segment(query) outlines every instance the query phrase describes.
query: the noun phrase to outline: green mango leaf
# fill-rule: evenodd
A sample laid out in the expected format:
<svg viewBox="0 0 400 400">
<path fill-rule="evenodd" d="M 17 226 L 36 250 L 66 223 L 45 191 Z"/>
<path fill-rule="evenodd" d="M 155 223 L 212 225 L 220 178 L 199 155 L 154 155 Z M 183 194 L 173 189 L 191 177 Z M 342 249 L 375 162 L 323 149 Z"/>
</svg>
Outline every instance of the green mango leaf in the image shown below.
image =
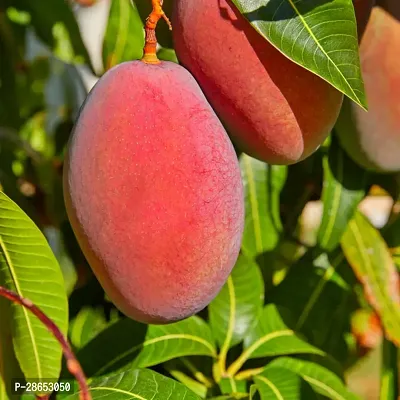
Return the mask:
<svg viewBox="0 0 400 400">
<path fill-rule="evenodd" d="M 249 398 L 249 400 L 253 400 L 257 394 L 258 392 L 256 384 L 252 384 L 250 387 Z"/>
<path fill-rule="evenodd" d="M 145 368 L 174 358 L 191 355 L 201 355 L 216 357 L 216 347 L 209 327 L 200 317 L 194 316 L 176 323 L 165 325 L 145 325 L 126 318 L 115 323 L 102 332 L 77 353 L 77 357 L 88 377 L 96 375 L 101 375 L 118 370 L 127 366 Z"/>
<path fill-rule="evenodd" d="M 120 63 L 126 61 L 139 59 L 143 56 L 144 38 L 144 28 L 135 3 L 136 2 L 124 0 L 111 0 L 111 5 L 109 17 L 103 44 L 103 64 L 107 70 Z"/>
<path fill-rule="evenodd" d="M 290 326 L 293 326 L 293 318 L 286 309 L 276 307 L 274 304 L 268 304 L 263 310 L 256 326 L 249 332 L 244 341 L 244 350 L 240 357 L 228 368 L 228 374 L 233 377 L 240 369 L 246 361 L 250 359 L 289 354 L 299 354 L 304 353 L 322 355 L 325 353 L 310 344 L 296 333 Z"/>
<path fill-rule="evenodd" d="M 268 368 L 254 378 L 258 391 L 260 394 L 261 400 L 301 400 L 303 399 L 312 400 L 317 398 L 315 393 L 309 384 L 297 374 L 287 369 L 274 367 L 272 368 Z"/>
<path fill-rule="evenodd" d="M 69 332 L 69 336 L 71 344 L 76 348 L 74 349 L 80 349 L 88 343 L 107 326 L 107 322 L 103 310 L 99 308 L 84 307 L 80 311 L 76 316 L 70 323 Z"/>
<path fill-rule="evenodd" d="M 359 58 L 357 28 L 352 0 L 333 0 L 329 1 L 309 0 L 294 1 L 290 0 L 277 1 L 257 0 L 252 1 L 244 0 L 232 0 L 239 10 L 250 22 L 257 31 L 286 56 L 296 63 L 324 79 L 362 107 L 366 108 L 366 99 Z"/>
<path fill-rule="evenodd" d="M 282 357 L 272 361 L 272 362 L 267 365 L 266 371 L 271 368 L 279 368 L 286 369 L 295 373 L 302 377 L 304 380 L 310 384 L 314 391 L 334 400 L 357 400 L 357 397 L 346 388 L 345 384 L 339 377 L 329 370 L 322 366 L 312 362 L 288 357 Z"/>
<path fill-rule="evenodd" d="M 174 359 L 163 363 L 163 366 L 170 375 L 177 380 L 183 384 L 197 395 L 202 398 L 206 398 L 207 393 L 208 389 L 206 385 L 193 378 L 186 373 L 183 369 L 183 364 L 179 361 L 182 359 Z"/>
<path fill-rule="evenodd" d="M 157 52 L 157 55 L 160 60 L 169 61 L 177 63 L 179 63 L 175 52 L 174 49 L 161 47 Z"/>
<path fill-rule="evenodd" d="M 331 251 L 339 245 L 340 240 L 356 210 L 358 205 L 366 194 L 367 179 L 367 175 L 366 171 L 353 162 L 339 145 L 337 139 L 333 137 L 329 150 L 329 154 L 325 156 L 323 161 L 324 173 L 324 179 L 322 197 L 324 208 L 322 219 L 318 235 L 318 243 L 321 248 L 327 251 Z"/>
<path fill-rule="evenodd" d="M 178 400 L 201 400 L 198 396 L 189 390 L 183 385 L 172 379 L 166 377 L 153 371 L 144 369 L 138 369 L 134 370 L 121 371 L 120 373 L 98 378 L 92 381 L 90 385 L 90 393 L 93 400 L 106 398 L 109 400 L 163 400 L 169 399 Z M 79 399 L 79 392 L 65 398 L 69 400 Z"/>
<path fill-rule="evenodd" d="M 349 224 L 348 228 L 342 238 L 341 244 L 347 260 L 353 269 L 355 274 L 363 285 L 365 295 L 367 300 L 374 308 L 380 318 L 386 333 L 387 337 L 398 345 L 400 344 L 400 311 L 399 280 L 398 273 L 388 248 L 385 242 L 380 234 L 365 217 L 360 212 L 356 212 L 354 217 Z"/>
<path fill-rule="evenodd" d="M 53 0 L 49 2 L 25 0 L 6 0 L 10 5 L 18 10 L 24 11 L 28 13 L 30 17 L 30 22 L 39 38 L 51 48 L 55 56 L 68 63 L 86 64 L 91 66 L 90 58 L 82 40 L 77 22 L 69 5 L 65 0 Z"/>
<path fill-rule="evenodd" d="M 44 236 L 24 212 L 10 199 L 5 194 L 0 192 L 0 285 L 12 290 L 31 301 L 43 311 L 60 329 L 66 335 L 68 327 L 68 306 L 62 273 L 56 260 Z M 26 309 L 18 305 L 13 305 L 12 326 L 14 348 L 22 370 L 26 378 L 47 379 L 57 379 L 60 373 L 62 352 L 61 347 L 57 341 L 42 323 Z"/>
<path fill-rule="evenodd" d="M 259 316 L 264 302 L 264 290 L 263 279 L 258 266 L 243 254 L 240 254 L 235 266 L 231 274 L 226 283 L 215 299 L 209 304 L 209 319 L 213 334 L 219 344 L 227 349 L 241 342 L 246 333 L 252 326 Z"/>
<path fill-rule="evenodd" d="M 245 255 L 255 258 L 257 256 L 271 251 L 277 246 L 282 230 L 282 226 L 280 218 L 280 193 L 283 188 L 287 174 L 287 167 L 281 166 L 270 166 L 243 153 L 240 158 L 240 164 L 241 168 L 245 194 L 245 213 L 246 217 L 242 243 L 242 250 Z"/>
<path fill-rule="evenodd" d="M 313 344 L 340 360 L 344 362 L 348 356 L 348 345 L 345 339 L 346 332 L 350 332 L 350 323 L 355 304 L 351 284 L 356 280 L 341 251 L 337 251 L 332 254 L 307 254 L 293 266 L 282 283 L 272 290 L 268 295 L 267 300 L 290 310 L 296 331 L 306 334 Z"/>
<path fill-rule="evenodd" d="M 220 389 L 222 394 L 244 393 L 248 391 L 247 390 L 246 386 L 247 382 L 244 380 L 235 380 L 234 378 L 230 377 L 228 378 L 222 378 L 218 383 Z"/>
<path fill-rule="evenodd" d="M 385 400 L 394 400 L 399 399 L 400 394 L 399 381 L 398 351 L 398 347 L 388 340 L 384 339 L 382 347 L 382 357 L 381 376 L 380 395 L 380 399 Z"/>
<path fill-rule="evenodd" d="M 232 400 L 249 399 L 249 395 L 246 393 L 233 393 L 229 395 L 225 395 L 214 397 L 208 398 L 208 400 Z"/>
</svg>

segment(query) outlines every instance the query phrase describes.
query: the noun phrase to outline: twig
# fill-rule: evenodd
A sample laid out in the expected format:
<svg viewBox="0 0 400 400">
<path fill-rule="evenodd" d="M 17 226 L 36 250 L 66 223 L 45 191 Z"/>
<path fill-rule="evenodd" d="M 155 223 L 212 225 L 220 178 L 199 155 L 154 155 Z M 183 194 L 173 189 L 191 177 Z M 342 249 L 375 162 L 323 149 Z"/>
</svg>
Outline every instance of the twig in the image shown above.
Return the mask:
<svg viewBox="0 0 400 400">
<path fill-rule="evenodd" d="M 50 331 L 60 344 L 66 360 L 66 364 L 69 371 L 76 379 L 80 388 L 80 400 L 91 400 L 91 397 L 84 373 L 67 340 L 54 322 L 48 317 L 36 306 L 29 300 L 20 296 L 16 293 L 1 286 L 0 287 L 0 296 L 6 298 L 15 303 L 23 306 L 35 315 L 47 328 Z"/>
<path fill-rule="evenodd" d="M 162 8 L 163 0 L 152 0 L 152 11 L 149 16 L 146 20 L 145 27 L 145 44 L 144 48 L 142 61 L 149 64 L 159 64 L 160 62 L 157 56 L 157 42 L 155 30 L 158 22 L 162 17 L 168 25 L 170 30 L 172 30 L 172 26 L 168 18 L 165 14 Z"/>
</svg>

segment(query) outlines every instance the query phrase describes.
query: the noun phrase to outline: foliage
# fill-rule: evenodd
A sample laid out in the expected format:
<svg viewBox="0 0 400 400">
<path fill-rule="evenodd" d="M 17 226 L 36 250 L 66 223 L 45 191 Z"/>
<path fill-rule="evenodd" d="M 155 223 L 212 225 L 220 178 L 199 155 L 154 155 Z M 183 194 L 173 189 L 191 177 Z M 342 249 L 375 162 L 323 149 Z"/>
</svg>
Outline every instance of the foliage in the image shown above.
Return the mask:
<svg viewBox="0 0 400 400">
<path fill-rule="evenodd" d="M 396 347 L 400 340 L 400 325 L 397 240 L 398 234 L 395 211 L 386 226 L 374 226 L 361 211 L 360 204 L 378 188 L 388 198 L 397 200 L 398 180 L 396 175 L 374 175 L 357 166 L 342 149 L 334 135 L 309 159 L 289 167 L 268 165 L 243 154 L 239 155 L 245 192 L 246 219 L 241 254 L 226 284 L 207 309 L 186 320 L 163 326 L 141 324 L 122 316 L 109 301 L 93 276 L 77 244 L 65 212 L 62 191 L 62 171 L 65 149 L 80 106 L 94 83 L 106 70 L 123 61 L 140 58 L 144 42 L 143 23 L 150 10 L 150 1 L 102 0 L 90 8 L 62 0 L 0 0 L 0 284 L 29 299 L 42 309 L 68 337 L 87 376 L 93 398 L 133 399 L 320 399 L 351 400 L 358 397 L 346 386 L 345 374 L 382 340 L 384 345 L 382 399 L 396 399 Z M 323 0 L 270 2 L 234 0 L 235 5 L 263 36 L 294 61 L 328 81 L 355 102 L 367 107 L 359 62 L 354 12 L 350 0 Z M 61 349 L 43 325 L 25 310 L 0 298 L 0 400 L 12 399 L 10 378 L 73 379 L 61 359 Z M 177 62 L 169 31 L 161 26 L 159 33 L 159 58 Z M 376 317 L 379 330 L 373 330 L 369 319 L 360 326 L 354 324 L 354 315 L 361 309 Z M 311 221 L 306 216 L 322 204 L 322 215 Z M 78 394 L 57 394 L 56 398 L 76 399 Z M 324 25 L 317 36 L 311 34 L 318 24 Z M 378 340 L 371 344 L 374 332 L 378 332 Z M 337 36 L 336 41 L 323 40 L 329 36 Z"/>
</svg>

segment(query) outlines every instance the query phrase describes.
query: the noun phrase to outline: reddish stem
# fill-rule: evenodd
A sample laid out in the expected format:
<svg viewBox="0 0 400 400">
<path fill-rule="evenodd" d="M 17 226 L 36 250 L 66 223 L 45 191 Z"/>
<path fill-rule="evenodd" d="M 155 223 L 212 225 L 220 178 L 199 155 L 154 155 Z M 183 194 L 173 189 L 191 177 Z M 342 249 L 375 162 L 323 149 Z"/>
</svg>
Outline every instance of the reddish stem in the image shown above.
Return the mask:
<svg viewBox="0 0 400 400">
<path fill-rule="evenodd" d="M 144 53 L 142 61 L 149 64 L 156 64 L 160 63 L 156 53 L 157 51 L 157 42 L 155 30 L 158 22 L 162 17 L 166 21 L 168 25 L 170 30 L 172 30 L 172 26 L 168 18 L 165 14 L 162 8 L 163 0 L 152 0 L 152 11 L 149 16 L 146 20 L 145 27 L 145 40 Z"/>
<path fill-rule="evenodd" d="M 48 317 L 36 306 L 29 300 L 21 297 L 16 293 L 1 286 L 0 287 L 0 296 L 6 298 L 15 303 L 23 306 L 35 315 L 47 328 L 53 335 L 61 345 L 63 353 L 65 357 L 67 367 L 70 372 L 76 379 L 80 388 L 80 400 L 90 400 L 92 399 L 90 394 L 85 375 L 68 342 L 60 330 L 52 320 Z"/>
</svg>

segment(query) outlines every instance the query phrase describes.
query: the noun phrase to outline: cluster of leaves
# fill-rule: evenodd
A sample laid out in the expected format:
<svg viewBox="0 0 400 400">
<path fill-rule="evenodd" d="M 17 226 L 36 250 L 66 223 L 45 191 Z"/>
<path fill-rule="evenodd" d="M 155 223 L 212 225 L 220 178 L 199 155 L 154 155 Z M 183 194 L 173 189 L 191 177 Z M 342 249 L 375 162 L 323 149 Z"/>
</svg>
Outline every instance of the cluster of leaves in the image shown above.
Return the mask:
<svg viewBox="0 0 400 400">
<path fill-rule="evenodd" d="M 62 166 L 65 149 L 75 118 L 91 84 L 87 76 L 97 77 L 119 62 L 141 58 L 143 43 L 143 21 L 150 8 L 150 1 L 103 0 L 91 10 L 64 1 L 0 0 L 0 278 L 0 284 L 31 300 L 49 316 L 69 339 L 88 378 L 93 397 L 152 399 L 310 399 L 326 398 L 338 400 L 358 398 L 345 386 L 344 373 L 384 334 L 384 399 L 396 399 L 396 346 L 400 341 L 400 316 L 398 275 L 399 221 L 394 207 L 388 224 L 377 230 L 359 210 L 359 203 L 378 185 L 396 202 L 398 195 L 398 175 L 376 176 L 358 167 L 341 149 L 334 135 L 310 158 L 294 166 L 270 166 L 243 154 L 239 156 L 245 190 L 246 219 L 241 253 L 232 273 L 222 290 L 205 311 L 184 321 L 164 326 L 144 325 L 125 318 L 110 304 L 90 271 L 73 235 L 65 213 L 62 197 Z M 235 0 L 235 4 L 263 35 L 295 61 L 326 79 L 359 104 L 365 105 L 358 59 L 356 31 L 342 21 L 355 21 L 350 0 L 287 2 L 269 2 L 255 10 L 248 9 L 250 2 Z M 24 309 L 0 299 L 0 399 L 11 399 L 11 378 L 71 379 L 68 370 L 61 363 L 61 350 L 58 343 L 38 320 Z M 105 3 L 109 4 L 102 43 L 94 43 L 89 20 Z M 159 26 L 160 58 L 177 62 L 167 27 Z M 320 201 L 323 206 L 322 219 L 312 226 L 303 219 L 306 206 Z M 351 38 L 333 43 L 323 39 L 327 35 Z M 79 398 L 76 394 L 58 394 L 57 398 Z M 319 24 L 324 26 L 315 37 L 312 27 Z M 284 29 L 291 21 L 297 28 Z M 168 15 L 171 3 L 164 0 Z M 299 40 L 292 40 L 297 29 Z M 361 327 L 353 323 L 362 320 Z"/>
</svg>

